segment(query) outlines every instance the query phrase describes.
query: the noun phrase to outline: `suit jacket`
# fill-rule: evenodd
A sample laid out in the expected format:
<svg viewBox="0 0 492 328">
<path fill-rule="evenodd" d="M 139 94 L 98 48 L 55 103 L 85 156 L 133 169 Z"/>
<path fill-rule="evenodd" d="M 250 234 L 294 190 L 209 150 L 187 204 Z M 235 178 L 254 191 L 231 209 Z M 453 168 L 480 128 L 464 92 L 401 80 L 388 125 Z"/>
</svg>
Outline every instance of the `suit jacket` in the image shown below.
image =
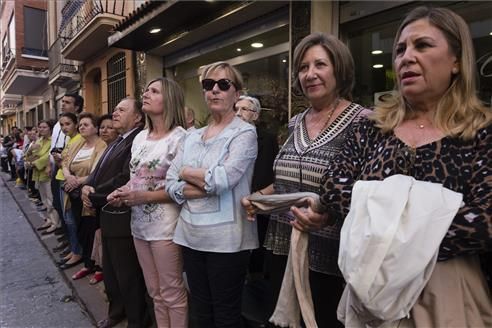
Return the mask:
<svg viewBox="0 0 492 328">
<path fill-rule="evenodd" d="M 131 208 L 124 207 L 118 208 L 107 205 L 104 210 L 100 210 L 107 203 L 106 199 L 108 195 L 116 189 L 126 184 L 130 178 L 129 164 L 131 157 L 131 149 L 134 137 L 142 130 L 138 128 L 129 135 L 114 148 L 110 145 L 106 151 L 112 151 L 106 156 L 105 152 L 101 158 L 105 160 L 99 162 L 90 176 L 87 184 L 95 188 L 95 193 L 89 195 L 89 197 L 93 205 L 97 210 L 100 221 L 101 232 L 104 237 L 131 237 L 131 232 L 130 224 L 131 216 Z M 125 210 L 125 213 L 119 214 L 112 214 L 107 212 L 121 212 Z"/>
<path fill-rule="evenodd" d="M 265 129 L 257 126 L 256 132 L 257 130 L 258 153 L 255 163 L 251 191 L 254 192 L 264 188 L 274 182 L 273 164 L 276 156 L 279 150 L 278 142 L 275 136 L 271 134 Z"/>
</svg>

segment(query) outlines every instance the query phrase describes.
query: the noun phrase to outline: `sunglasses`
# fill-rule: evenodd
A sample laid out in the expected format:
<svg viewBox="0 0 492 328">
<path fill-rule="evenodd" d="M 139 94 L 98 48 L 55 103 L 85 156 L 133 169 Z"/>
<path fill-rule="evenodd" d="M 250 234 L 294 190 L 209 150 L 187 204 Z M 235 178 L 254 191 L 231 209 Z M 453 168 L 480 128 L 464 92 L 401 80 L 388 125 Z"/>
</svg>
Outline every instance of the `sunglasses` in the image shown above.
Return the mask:
<svg viewBox="0 0 492 328">
<path fill-rule="evenodd" d="M 237 88 L 234 82 L 228 79 L 220 79 L 216 81 L 217 80 L 209 79 L 204 79 L 201 81 L 203 90 L 207 91 L 211 91 L 214 87 L 216 83 L 221 91 L 226 91 L 230 89 L 231 85 L 233 85 L 237 90 Z"/>
</svg>

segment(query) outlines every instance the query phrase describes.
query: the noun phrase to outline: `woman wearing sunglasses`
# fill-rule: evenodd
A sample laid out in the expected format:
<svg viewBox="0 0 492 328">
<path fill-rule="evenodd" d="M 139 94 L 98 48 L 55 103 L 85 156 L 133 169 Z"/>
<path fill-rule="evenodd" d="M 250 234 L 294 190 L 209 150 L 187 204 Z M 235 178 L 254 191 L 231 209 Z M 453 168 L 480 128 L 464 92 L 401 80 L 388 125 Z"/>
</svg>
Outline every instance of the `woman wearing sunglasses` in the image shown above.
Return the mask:
<svg viewBox="0 0 492 328">
<path fill-rule="evenodd" d="M 211 118 L 208 126 L 189 132 L 182 147 L 170 167 L 166 181 L 166 189 L 171 197 L 182 206 L 174 238 L 175 242 L 183 246 L 184 267 L 186 272 L 191 293 L 190 305 L 193 309 L 198 327 L 241 327 L 241 296 L 247 269 L 250 250 L 258 247 L 256 224 L 246 220 L 246 214 L 239 204 L 241 197 L 249 194 L 253 168 L 257 152 L 256 132 L 254 126 L 245 122 L 235 115 L 234 107 L 242 88 L 242 77 L 234 67 L 225 62 L 217 62 L 206 67 L 200 77 L 205 99 Z"/>
</svg>

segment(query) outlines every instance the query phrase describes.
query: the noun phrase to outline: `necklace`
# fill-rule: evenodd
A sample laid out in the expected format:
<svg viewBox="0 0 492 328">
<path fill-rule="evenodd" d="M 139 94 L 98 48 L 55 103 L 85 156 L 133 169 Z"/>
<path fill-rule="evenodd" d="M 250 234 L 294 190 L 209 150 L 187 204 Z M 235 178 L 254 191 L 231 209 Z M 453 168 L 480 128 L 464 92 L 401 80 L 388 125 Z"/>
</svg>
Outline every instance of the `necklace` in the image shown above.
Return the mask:
<svg viewBox="0 0 492 328">
<path fill-rule="evenodd" d="M 419 129 L 424 129 L 425 127 L 425 125 L 423 124 L 418 124 Z"/>
<path fill-rule="evenodd" d="M 327 128 L 332 117 L 340 102 L 340 98 L 338 97 L 335 101 L 333 106 L 329 112 L 325 121 L 321 128 L 317 133 L 315 138 L 316 138 Z"/>
</svg>

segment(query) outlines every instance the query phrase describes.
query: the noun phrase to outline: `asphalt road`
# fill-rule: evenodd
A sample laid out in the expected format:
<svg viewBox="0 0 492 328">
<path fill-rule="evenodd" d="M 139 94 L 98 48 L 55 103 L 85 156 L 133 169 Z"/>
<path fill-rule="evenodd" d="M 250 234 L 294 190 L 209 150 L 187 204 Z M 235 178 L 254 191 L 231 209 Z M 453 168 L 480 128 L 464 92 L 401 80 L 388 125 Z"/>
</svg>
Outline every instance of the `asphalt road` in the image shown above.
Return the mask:
<svg viewBox="0 0 492 328">
<path fill-rule="evenodd" d="M 0 327 L 48 327 L 52 328 L 59 327 L 92 327 L 91 320 L 73 296 L 71 290 L 42 245 L 4 183 L 0 179 Z"/>
</svg>

